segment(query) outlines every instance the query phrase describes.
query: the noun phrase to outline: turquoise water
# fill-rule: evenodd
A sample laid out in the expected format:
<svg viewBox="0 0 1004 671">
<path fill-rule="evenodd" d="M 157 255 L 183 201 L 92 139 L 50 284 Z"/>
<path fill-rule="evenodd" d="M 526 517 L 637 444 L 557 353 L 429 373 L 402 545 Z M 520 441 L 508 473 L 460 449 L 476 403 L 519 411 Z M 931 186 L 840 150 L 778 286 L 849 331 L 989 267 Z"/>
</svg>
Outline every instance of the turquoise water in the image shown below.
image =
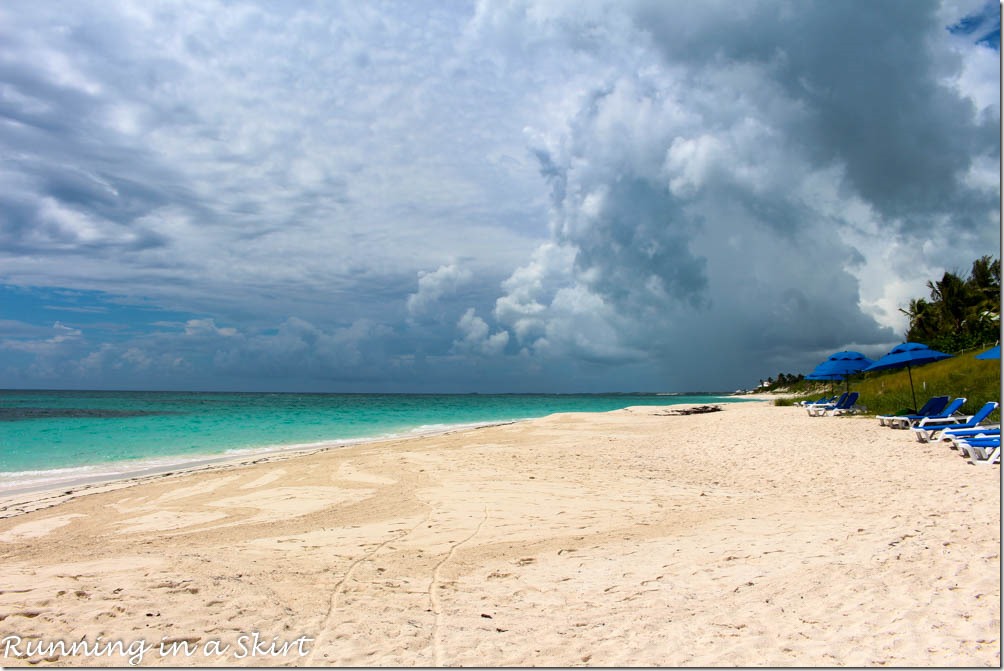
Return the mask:
<svg viewBox="0 0 1004 671">
<path fill-rule="evenodd" d="M 128 392 L 0 391 L 0 490 L 91 476 L 120 474 L 143 468 L 190 463 L 209 457 L 405 435 L 445 429 L 539 417 L 558 412 L 602 412 L 634 405 L 662 405 L 737 401 L 730 397 L 626 394 L 548 395 L 425 395 Z"/>
</svg>

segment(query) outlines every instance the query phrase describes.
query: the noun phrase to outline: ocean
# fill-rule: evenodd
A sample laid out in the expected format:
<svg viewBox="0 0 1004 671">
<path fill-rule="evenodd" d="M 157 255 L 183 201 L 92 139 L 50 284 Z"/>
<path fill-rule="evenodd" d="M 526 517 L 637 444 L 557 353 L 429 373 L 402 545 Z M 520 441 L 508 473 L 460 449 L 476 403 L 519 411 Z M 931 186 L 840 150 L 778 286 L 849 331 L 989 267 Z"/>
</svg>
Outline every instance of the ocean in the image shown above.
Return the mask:
<svg viewBox="0 0 1004 671">
<path fill-rule="evenodd" d="M 343 444 L 389 437 L 399 437 L 545 416 L 557 412 L 603 412 L 634 405 L 662 405 L 735 402 L 743 399 L 726 396 L 702 395 L 614 394 L 553 395 L 547 394 L 337 394 L 63 391 L 0 391 L 0 493 L 45 488 L 73 482 L 104 480 L 207 463 L 224 458 Z"/>
</svg>

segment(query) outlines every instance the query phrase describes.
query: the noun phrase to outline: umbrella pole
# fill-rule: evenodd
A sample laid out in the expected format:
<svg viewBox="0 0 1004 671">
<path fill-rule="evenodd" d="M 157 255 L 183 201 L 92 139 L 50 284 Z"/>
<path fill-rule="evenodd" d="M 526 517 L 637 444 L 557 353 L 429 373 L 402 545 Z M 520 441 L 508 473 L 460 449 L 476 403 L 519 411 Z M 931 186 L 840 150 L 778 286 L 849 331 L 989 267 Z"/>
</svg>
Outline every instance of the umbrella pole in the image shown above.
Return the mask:
<svg viewBox="0 0 1004 671">
<path fill-rule="evenodd" d="M 907 365 L 908 374 L 911 386 L 911 390 L 914 406 L 914 412 L 916 412 L 917 406 L 916 399 L 912 377 L 911 366 Z"/>
</svg>

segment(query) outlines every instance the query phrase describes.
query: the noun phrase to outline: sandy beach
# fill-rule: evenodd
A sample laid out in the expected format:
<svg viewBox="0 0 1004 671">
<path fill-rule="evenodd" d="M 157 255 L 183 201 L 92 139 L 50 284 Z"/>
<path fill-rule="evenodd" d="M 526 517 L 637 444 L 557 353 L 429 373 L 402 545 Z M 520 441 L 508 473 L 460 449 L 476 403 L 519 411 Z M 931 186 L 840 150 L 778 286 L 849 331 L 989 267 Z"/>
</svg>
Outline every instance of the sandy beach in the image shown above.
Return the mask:
<svg viewBox="0 0 1004 671">
<path fill-rule="evenodd" d="M 0 593 L 0 665 L 127 666 L 251 665 L 268 666 L 815 666 L 1000 666 L 1000 467 L 972 466 L 943 444 L 923 444 L 865 417 L 811 418 L 801 409 L 753 402 L 723 405 L 721 412 L 680 416 L 674 407 L 636 407 L 605 414 L 570 414 L 449 434 L 367 444 L 79 489 L 72 494 L 41 493 L 1 499 L 0 542 L 4 578 Z M 65 649 L 84 639 L 92 648 Z"/>
</svg>

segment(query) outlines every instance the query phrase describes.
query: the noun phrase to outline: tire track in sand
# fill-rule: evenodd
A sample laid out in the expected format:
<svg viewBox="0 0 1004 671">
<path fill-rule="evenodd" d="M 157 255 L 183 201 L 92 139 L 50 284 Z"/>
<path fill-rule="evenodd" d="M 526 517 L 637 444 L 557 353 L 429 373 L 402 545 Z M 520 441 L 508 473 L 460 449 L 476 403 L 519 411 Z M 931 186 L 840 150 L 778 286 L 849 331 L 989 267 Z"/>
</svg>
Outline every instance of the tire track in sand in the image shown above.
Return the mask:
<svg viewBox="0 0 1004 671">
<path fill-rule="evenodd" d="M 353 562 L 332 589 L 329 605 L 313 648 L 307 659 L 306 666 L 313 666 L 314 657 L 322 647 L 324 643 L 324 635 L 329 629 L 332 619 L 337 608 L 338 600 L 345 585 L 352 576 L 358 566 L 370 560 L 383 548 L 392 542 L 399 541 L 413 532 L 423 524 L 427 522 L 431 516 L 427 515 L 412 527 L 380 543 L 366 554 Z"/>
<path fill-rule="evenodd" d="M 478 535 L 488 518 L 488 510 L 486 505 L 483 517 L 473 532 L 465 538 L 452 546 L 444 558 L 434 566 L 428 592 L 431 608 L 434 615 L 433 625 L 431 634 L 433 646 L 434 660 L 434 666 L 439 667 L 444 666 L 443 659 L 442 643 L 439 634 L 441 626 L 442 612 L 441 603 L 436 593 L 440 580 L 440 570 L 447 562 L 451 560 L 458 548 L 471 540 Z"/>
</svg>

